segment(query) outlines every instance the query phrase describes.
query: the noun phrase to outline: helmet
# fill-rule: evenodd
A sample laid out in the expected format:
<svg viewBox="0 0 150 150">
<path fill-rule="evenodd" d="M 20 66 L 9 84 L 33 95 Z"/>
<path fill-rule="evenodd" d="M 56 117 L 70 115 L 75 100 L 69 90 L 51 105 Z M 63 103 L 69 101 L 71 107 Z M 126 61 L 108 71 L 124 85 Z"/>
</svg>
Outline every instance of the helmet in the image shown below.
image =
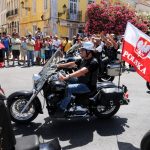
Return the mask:
<svg viewBox="0 0 150 150">
<path fill-rule="evenodd" d="M 94 48 L 94 44 L 92 42 L 88 41 L 89 42 L 83 42 L 81 48 L 82 49 L 84 49 L 88 51 L 94 51 L 95 49 Z"/>
</svg>

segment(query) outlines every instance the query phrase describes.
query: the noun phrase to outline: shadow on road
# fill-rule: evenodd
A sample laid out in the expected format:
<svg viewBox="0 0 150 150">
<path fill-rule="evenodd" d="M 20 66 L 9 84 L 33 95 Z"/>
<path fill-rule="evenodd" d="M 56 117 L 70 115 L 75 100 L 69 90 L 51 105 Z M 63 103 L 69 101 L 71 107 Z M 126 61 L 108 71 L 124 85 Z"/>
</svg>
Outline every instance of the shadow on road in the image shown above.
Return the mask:
<svg viewBox="0 0 150 150">
<path fill-rule="evenodd" d="M 150 94 L 150 91 L 146 91 L 147 94 Z"/>
<path fill-rule="evenodd" d="M 119 150 L 141 150 L 135 147 L 131 144 L 130 143 L 118 142 L 118 146 Z"/>
<path fill-rule="evenodd" d="M 101 136 L 107 136 L 118 135 L 122 134 L 125 130 L 124 128 L 125 126 L 128 127 L 127 122 L 127 118 L 121 118 L 116 116 L 112 118 L 107 120 L 93 119 L 89 121 L 85 120 L 72 120 L 68 121 L 66 120 L 62 120 L 50 122 L 47 120 L 50 118 L 45 118 L 45 121 L 46 123 L 42 125 L 41 124 L 31 123 L 30 125 L 18 126 L 17 127 L 14 123 L 14 127 L 15 135 L 17 135 L 21 134 L 26 135 L 35 134 L 40 135 L 46 140 L 52 139 L 56 137 L 58 137 L 60 141 L 69 141 L 70 145 L 62 148 L 65 150 L 77 147 L 83 146 L 93 141 L 93 133 L 96 132 Z"/>
</svg>

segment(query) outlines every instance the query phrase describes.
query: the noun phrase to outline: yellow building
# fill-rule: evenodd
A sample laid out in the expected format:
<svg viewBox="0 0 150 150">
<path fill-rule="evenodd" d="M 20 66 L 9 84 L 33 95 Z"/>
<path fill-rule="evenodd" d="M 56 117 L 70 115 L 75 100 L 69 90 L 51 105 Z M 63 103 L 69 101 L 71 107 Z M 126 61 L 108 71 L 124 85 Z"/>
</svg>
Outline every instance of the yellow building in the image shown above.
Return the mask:
<svg viewBox="0 0 150 150">
<path fill-rule="evenodd" d="M 99 2 L 99 0 L 20 0 L 20 35 L 25 35 L 29 32 L 35 33 L 38 27 L 40 27 L 44 35 L 47 35 L 52 34 L 50 35 L 58 34 L 59 37 L 68 36 L 71 38 L 78 33 L 82 33 L 84 32 L 85 20 L 85 13 L 87 9 L 88 4 L 94 2 Z"/>
<path fill-rule="evenodd" d="M 34 35 L 37 29 L 37 28 L 41 28 L 42 31 L 46 33 L 44 34 L 48 34 L 48 32 L 50 32 L 49 22 L 50 14 L 50 1 L 48 0 L 20 0 L 20 35 L 27 35 L 29 31 L 30 32 L 34 34 L 32 35 Z"/>
</svg>

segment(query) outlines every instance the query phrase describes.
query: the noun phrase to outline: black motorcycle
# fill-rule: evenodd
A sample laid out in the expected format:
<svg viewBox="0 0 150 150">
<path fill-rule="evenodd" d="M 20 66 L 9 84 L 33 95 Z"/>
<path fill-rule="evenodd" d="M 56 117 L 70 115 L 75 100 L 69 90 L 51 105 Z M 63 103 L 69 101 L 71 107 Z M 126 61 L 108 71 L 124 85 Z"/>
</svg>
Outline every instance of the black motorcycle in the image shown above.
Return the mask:
<svg viewBox="0 0 150 150">
<path fill-rule="evenodd" d="M 55 64 L 57 64 L 60 59 L 56 57 L 59 51 L 57 51 L 54 56 L 50 59 L 39 74 L 34 74 L 33 79 L 34 83 L 32 91 L 18 91 L 11 94 L 8 98 L 7 104 L 12 120 L 17 123 L 28 123 L 35 119 L 39 113 L 43 113 L 41 103 L 37 95 L 41 92 L 46 102 L 46 107 L 48 111 L 49 115 L 52 119 L 59 118 L 61 117 L 57 114 L 58 104 L 62 99 L 65 95 L 65 91 L 68 83 L 63 81 L 59 81 L 59 77 L 60 73 L 64 75 L 66 73 L 62 70 L 56 71 Z M 78 118 L 89 118 L 95 116 L 102 118 L 109 118 L 116 114 L 120 107 L 120 105 L 126 105 L 129 103 L 127 87 L 125 85 L 121 86 L 117 86 L 111 82 L 102 82 L 104 83 L 99 82 L 97 85 L 97 89 L 88 93 L 80 94 L 73 94 L 71 98 L 72 98 L 71 102 L 68 108 L 64 113 L 63 118 L 69 119 Z"/>
<path fill-rule="evenodd" d="M 0 114 L 2 115 L 0 119 L 0 149 L 5 150 L 61 150 L 61 148 L 58 139 L 56 138 L 50 141 L 45 143 L 43 141 L 42 143 L 40 142 L 42 139 L 39 140 L 39 137 L 36 135 L 22 136 L 24 137 L 15 138 L 12 127 L 10 117 L 4 102 L 7 98 L 6 98 L 3 90 L 0 85 Z"/>
<path fill-rule="evenodd" d="M 150 150 L 150 131 L 148 131 L 144 136 L 141 141 L 140 148 L 141 146 L 141 150 Z"/>
</svg>

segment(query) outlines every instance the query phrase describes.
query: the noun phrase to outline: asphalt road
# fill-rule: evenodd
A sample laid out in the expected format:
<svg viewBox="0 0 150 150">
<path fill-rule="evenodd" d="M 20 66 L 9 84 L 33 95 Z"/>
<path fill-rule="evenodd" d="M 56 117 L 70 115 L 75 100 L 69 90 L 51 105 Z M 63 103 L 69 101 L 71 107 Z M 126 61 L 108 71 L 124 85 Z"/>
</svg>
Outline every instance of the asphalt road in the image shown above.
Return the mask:
<svg viewBox="0 0 150 150">
<path fill-rule="evenodd" d="M 143 136 L 150 128 L 150 97 L 150 93 L 147 89 L 145 80 L 140 77 L 136 72 L 125 72 L 121 77 L 121 84 L 125 84 L 128 88 L 129 92 L 130 104 L 127 106 L 122 106 L 117 114 L 112 118 L 108 120 L 103 120 L 93 119 L 89 121 L 85 120 L 73 120 L 71 121 L 61 120 L 53 122 L 49 122 L 48 114 L 44 107 L 44 114 L 38 116 L 30 125 L 18 126 L 14 124 L 13 125 L 16 136 L 25 135 L 29 135 L 34 133 L 42 136 L 44 139 L 46 141 L 55 137 L 58 137 L 63 150 L 68 150 L 66 149 L 75 150 L 138 150 L 140 146 L 140 142 Z M 12 93 L 19 90 L 32 90 L 32 74 L 37 73 L 41 70 L 41 67 L 32 67 L 28 68 L 14 67 L 8 68 L 0 69 L 0 83 L 4 89 L 7 96 Z M 119 78 L 116 78 L 114 82 L 117 84 Z"/>
</svg>

